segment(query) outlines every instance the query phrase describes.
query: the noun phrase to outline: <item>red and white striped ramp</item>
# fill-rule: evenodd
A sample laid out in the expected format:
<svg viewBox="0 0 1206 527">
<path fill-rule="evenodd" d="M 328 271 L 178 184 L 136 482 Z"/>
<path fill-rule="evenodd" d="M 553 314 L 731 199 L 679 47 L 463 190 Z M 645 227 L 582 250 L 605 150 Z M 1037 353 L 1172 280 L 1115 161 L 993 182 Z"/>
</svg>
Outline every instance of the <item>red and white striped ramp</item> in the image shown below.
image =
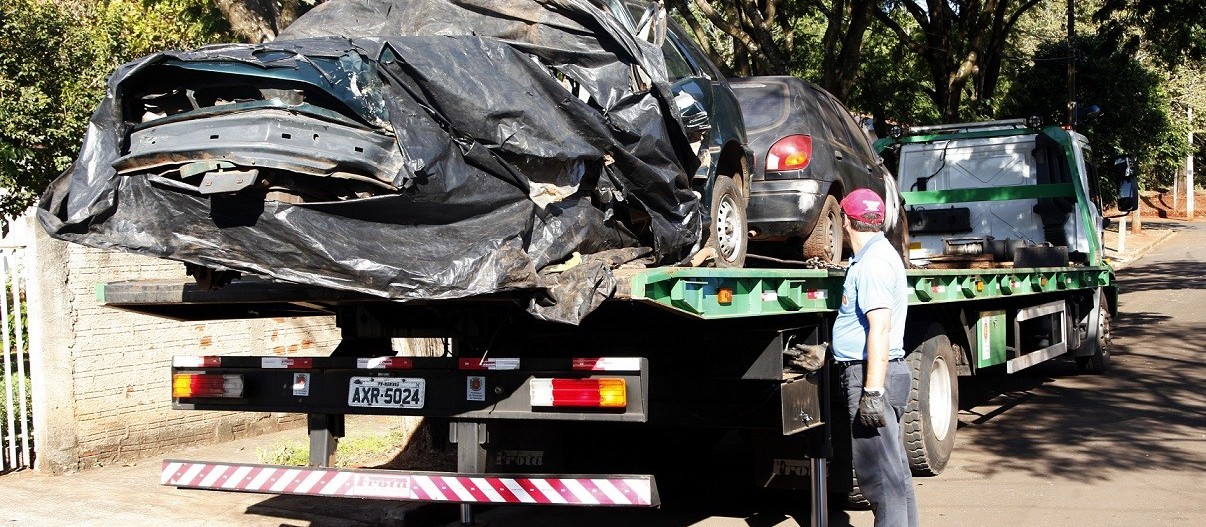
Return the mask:
<svg viewBox="0 0 1206 527">
<path fill-rule="evenodd" d="M 185 488 L 262 493 L 461 503 L 636 506 L 657 506 L 652 476 L 638 475 L 581 477 L 577 476 L 558 477 L 515 475 L 467 475 L 447 473 L 425 473 L 379 470 L 237 464 L 166 460 L 162 464 L 161 481 L 163 485 Z"/>
</svg>

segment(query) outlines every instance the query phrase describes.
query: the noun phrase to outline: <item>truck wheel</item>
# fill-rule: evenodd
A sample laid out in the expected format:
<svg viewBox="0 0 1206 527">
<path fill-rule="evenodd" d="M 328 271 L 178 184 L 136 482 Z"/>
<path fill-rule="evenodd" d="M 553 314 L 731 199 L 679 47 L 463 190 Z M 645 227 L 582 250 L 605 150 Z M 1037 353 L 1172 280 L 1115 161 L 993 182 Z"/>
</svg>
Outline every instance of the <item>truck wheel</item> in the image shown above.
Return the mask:
<svg viewBox="0 0 1206 527">
<path fill-rule="evenodd" d="M 717 176 L 712 192 L 711 207 L 710 211 L 712 220 L 709 230 L 709 244 L 715 252 L 714 265 L 721 268 L 738 268 L 744 265 L 748 242 L 748 226 L 745 209 L 747 200 L 743 197 L 739 188 L 732 178 L 727 176 Z"/>
<path fill-rule="evenodd" d="M 804 241 L 803 248 L 803 257 L 808 258 L 819 258 L 828 263 L 835 264 L 840 262 L 843 251 L 843 229 L 839 202 L 833 195 L 827 195 L 819 217 L 811 232 Z"/>
<path fill-rule="evenodd" d="M 958 389 L 954 352 L 950 342 L 940 326 L 934 325 L 927 332 L 928 337 L 909 355 L 909 363 L 912 375 L 912 385 L 903 420 L 903 438 L 911 469 L 917 476 L 933 476 L 941 473 L 949 459 L 954 445 L 957 427 Z"/>
<path fill-rule="evenodd" d="M 1081 350 L 1091 349 L 1093 353 L 1075 357 L 1078 370 L 1083 373 L 1098 374 L 1103 374 L 1107 372 L 1111 364 L 1111 349 L 1112 345 L 1111 330 L 1111 317 L 1104 292 L 1099 292 L 1100 301 L 1097 310 L 1097 324 L 1095 334 L 1090 336 L 1082 346 Z"/>
</svg>

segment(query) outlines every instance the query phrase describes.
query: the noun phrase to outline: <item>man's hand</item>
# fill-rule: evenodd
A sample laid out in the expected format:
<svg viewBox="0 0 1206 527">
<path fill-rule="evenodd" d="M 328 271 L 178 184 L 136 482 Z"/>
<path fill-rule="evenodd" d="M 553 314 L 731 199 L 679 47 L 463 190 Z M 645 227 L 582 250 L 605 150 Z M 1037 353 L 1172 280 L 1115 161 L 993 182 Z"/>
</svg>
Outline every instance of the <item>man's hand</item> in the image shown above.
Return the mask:
<svg viewBox="0 0 1206 527">
<path fill-rule="evenodd" d="M 858 411 L 858 415 L 861 422 L 866 426 L 873 428 L 879 428 L 886 425 L 885 414 L 885 403 L 883 393 L 868 393 L 865 390 L 860 399 Z"/>
</svg>

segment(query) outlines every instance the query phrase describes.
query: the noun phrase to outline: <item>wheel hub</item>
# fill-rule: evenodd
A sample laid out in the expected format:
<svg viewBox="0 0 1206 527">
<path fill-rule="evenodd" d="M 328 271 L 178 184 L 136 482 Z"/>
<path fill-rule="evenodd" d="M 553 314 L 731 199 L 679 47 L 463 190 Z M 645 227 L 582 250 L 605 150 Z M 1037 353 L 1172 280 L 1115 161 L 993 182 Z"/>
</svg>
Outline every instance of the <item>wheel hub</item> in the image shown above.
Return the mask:
<svg viewBox="0 0 1206 527">
<path fill-rule="evenodd" d="M 931 430 L 937 439 L 944 440 L 950 430 L 952 409 L 952 388 L 950 382 L 950 370 L 946 360 L 938 356 L 934 361 L 931 367 L 929 387 L 929 400 L 930 410 L 929 414 Z"/>
</svg>

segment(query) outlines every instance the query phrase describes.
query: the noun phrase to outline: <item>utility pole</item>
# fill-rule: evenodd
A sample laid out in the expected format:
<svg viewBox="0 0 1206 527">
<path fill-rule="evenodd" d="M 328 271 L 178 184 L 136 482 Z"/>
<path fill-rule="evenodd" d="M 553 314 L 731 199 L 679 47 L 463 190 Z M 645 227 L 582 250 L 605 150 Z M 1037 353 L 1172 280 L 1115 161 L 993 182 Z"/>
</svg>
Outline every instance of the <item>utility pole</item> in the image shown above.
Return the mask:
<svg viewBox="0 0 1206 527">
<path fill-rule="evenodd" d="M 1192 221 L 1195 215 L 1194 208 L 1195 197 L 1194 186 L 1194 178 L 1193 174 L 1194 168 L 1194 153 L 1193 140 L 1194 142 L 1193 109 L 1190 105 L 1187 111 L 1187 117 L 1189 125 L 1188 139 L 1189 149 L 1189 153 L 1186 160 L 1186 178 L 1185 182 L 1186 192 L 1186 203 L 1187 219 Z"/>
<path fill-rule="evenodd" d="M 1067 7 L 1068 63 L 1068 118 L 1067 125 L 1069 129 L 1074 129 L 1077 124 L 1077 110 L 1075 72 L 1076 59 L 1075 36 L 1075 19 L 1074 0 L 1067 0 Z"/>
</svg>

